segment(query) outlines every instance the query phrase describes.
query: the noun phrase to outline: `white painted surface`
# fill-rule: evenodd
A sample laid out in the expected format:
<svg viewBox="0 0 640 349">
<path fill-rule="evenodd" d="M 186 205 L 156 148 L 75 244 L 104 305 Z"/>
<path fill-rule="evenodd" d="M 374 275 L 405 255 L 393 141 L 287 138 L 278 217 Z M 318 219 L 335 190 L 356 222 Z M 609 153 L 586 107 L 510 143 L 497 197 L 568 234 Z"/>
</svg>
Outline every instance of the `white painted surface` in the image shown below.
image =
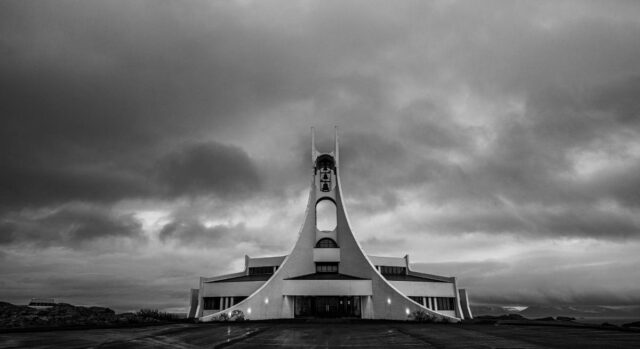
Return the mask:
<svg viewBox="0 0 640 349">
<path fill-rule="evenodd" d="M 372 295 L 372 284 L 371 280 L 284 280 L 283 287 L 283 295 L 316 296 L 363 296 Z"/>
<path fill-rule="evenodd" d="M 404 258 L 400 257 L 389 257 L 375 256 L 371 256 L 369 255 L 368 257 L 374 265 L 379 266 L 377 265 L 389 266 L 406 267 L 406 261 Z"/>
<path fill-rule="evenodd" d="M 249 258 L 248 265 L 248 267 L 254 267 L 275 266 L 279 266 L 282 262 L 286 256 L 277 256 L 275 257 L 271 257 L 253 258 Z"/>
<path fill-rule="evenodd" d="M 267 281 L 247 281 L 243 282 L 229 282 L 203 283 L 202 297 L 218 297 L 241 296 L 248 296 L 257 290 L 260 286 Z"/>
<path fill-rule="evenodd" d="M 400 281 L 390 281 L 390 283 L 402 293 L 408 296 L 416 296 L 439 297 L 457 297 L 453 283 L 433 282 Z"/>
<path fill-rule="evenodd" d="M 340 248 L 313 248 L 313 258 L 314 262 L 340 262 Z"/>
</svg>

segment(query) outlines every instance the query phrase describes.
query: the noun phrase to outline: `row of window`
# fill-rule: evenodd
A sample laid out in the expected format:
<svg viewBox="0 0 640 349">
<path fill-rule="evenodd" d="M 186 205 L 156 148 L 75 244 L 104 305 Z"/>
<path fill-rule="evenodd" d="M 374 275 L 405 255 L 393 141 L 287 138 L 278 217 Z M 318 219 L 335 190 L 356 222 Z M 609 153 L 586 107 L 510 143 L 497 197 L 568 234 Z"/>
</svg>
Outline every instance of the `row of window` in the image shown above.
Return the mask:
<svg viewBox="0 0 640 349">
<path fill-rule="evenodd" d="M 455 310 L 455 298 L 449 297 L 431 297 L 413 296 L 409 296 L 409 298 L 416 302 L 425 306 L 430 309 L 435 310 Z"/>
<path fill-rule="evenodd" d="M 247 298 L 247 296 L 237 296 L 233 297 L 203 297 L 203 310 L 223 310 L 230 307 L 235 304 L 237 304 Z"/>
<path fill-rule="evenodd" d="M 379 266 L 379 269 L 382 275 L 405 275 L 406 273 L 406 267 L 386 266 Z"/>
<path fill-rule="evenodd" d="M 338 263 L 320 262 L 316 263 L 316 272 L 319 273 L 338 273 Z"/>
<path fill-rule="evenodd" d="M 445 297 L 436 297 L 436 299 L 437 309 L 442 310 L 454 310 L 455 308 L 455 298 Z"/>
<path fill-rule="evenodd" d="M 250 267 L 249 270 L 249 275 L 272 274 L 273 274 L 276 267 L 275 268 L 272 266 L 267 266 L 265 267 Z"/>
<path fill-rule="evenodd" d="M 451 297 L 433 297 L 409 296 L 409 298 L 418 303 L 421 304 L 430 309 L 437 310 L 455 310 L 455 298 Z M 241 302 L 248 297 L 245 296 L 237 296 L 233 297 L 203 297 L 203 310 L 223 310 Z M 338 272 L 338 267 L 337 263 L 316 263 L 316 272 Z M 332 270 L 330 271 L 319 271 L 321 270 Z"/>
</svg>

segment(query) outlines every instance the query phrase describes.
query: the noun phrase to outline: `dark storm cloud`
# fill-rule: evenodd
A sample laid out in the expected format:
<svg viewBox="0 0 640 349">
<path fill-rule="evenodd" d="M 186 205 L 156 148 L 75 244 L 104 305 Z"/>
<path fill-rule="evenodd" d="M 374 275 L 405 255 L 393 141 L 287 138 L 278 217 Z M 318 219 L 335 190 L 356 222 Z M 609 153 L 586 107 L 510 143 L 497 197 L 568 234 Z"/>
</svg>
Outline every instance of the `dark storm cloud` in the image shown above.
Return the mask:
<svg viewBox="0 0 640 349">
<path fill-rule="evenodd" d="M 152 191 L 142 173 L 136 172 L 131 169 L 117 168 L 111 164 L 89 164 L 76 166 L 72 165 L 50 164 L 27 165 L 23 167 L 20 160 L 13 162 L 9 160 L 0 167 L 2 171 L 0 175 L 0 191 L 2 195 L 0 202 L 0 207 L 36 206 L 53 203 L 61 203 L 72 200 L 87 200 L 95 202 L 111 202 L 130 197 L 152 196 Z"/>
<path fill-rule="evenodd" d="M 640 160 L 633 159 L 622 168 L 609 170 L 593 179 L 582 185 L 580 189 L 587 190 L 592 190 L 603 197 L 610 198 L 627 207 L 637 209 L 640 205 L 640 176 L 636 175 L 640 172 Z"/>
<path fill-rule="evenodd" d="M 298 87 L 289 90 L 290 84 L 279 81 L 290 68 L 285 61 L 272 57 L 277 51 L 264 44 L 257 33 L 225 15 L 226 8 L 210 14 L 219 17 L 219 21 L 201 15 L 198 9 L 159 3 L 153 6 L 116 3 L 65 3 L 34 6 L 28 2 L 3 3 L 1 47 L 7 58 L 0 63 L 0 112 L 3 121 L 0 128 L 2 203 L 9 206 L 32 205 L 78 200 L 109 202 L 124 198 L 152 196 L 157 189 L 144 181 L 151 176 L 149 159 L 161 157 L 176 140 L 210 138 L 207 134 L 212 127 L 222 129 L 240 118 L 239 110 L 247 110 L 292 97 L 280 90 L 301 91 Z M 177 183 L 170 183 L 170 193 L 180 195 Z M 176 18 L 174 11 L 187 11 Z"/>
<path fill-rule="evenodd" d="M 601 85 L 577 95 L 572 95 L 553 89 L 530 100 L 527 105 L 526 119 L 509 121 L 497 128 L 498 132 L 490 152 L 474 157 L 474 163 L 462 168 L 465 173 L 463 185 L 472 188 L 489 198 L 496 194 L 505 195 L 512 201 L 523 204 L 539 203 L 554 204 L 594 203 L 603 198 L 609 198 L 626 205 L 637 203 L 638 191 L 634 187 L 636 176 L 632 175 L 637 167 L 637 156 L 624 154 L 628 151 L 623 145 L 638 138 L 640 132 L 634 125 L 637 115 L 612 111 L 605 105 L 596 102 L 607 90 Z M 602 169 L 590 178 L 581 178 L 575 167 L 577 162 L 570 155 L 589 151 L 595 148 L 611 154 L 608 160 L 618 157 L 629 157 L 623 167 L 611 167 Z M 621 106 L 626 98 L 622 97 Z"/>
<path fill-rule="evenodd" d="M 456 210 L 447 215 L 442 215 L 418 222 L 418 226 L 428 226 L 435 231 L 441 233 L 461 233 L 512 234 L 537 238 L 546 237 L 550 238 L 581 237 L 594 238 L 607 240 L 628 239 L 638 239 L 640 234 L 640 225 L 632 214 L 625 212 L 618 212 L 605 208 L 598 209 L 590 206 L 578 207 L 544 207 L 514 208 L 497 202 L 493 207 L 489 205 L 485 206 L 477 205 L 473 207 L 466 207 L 464 215 L 460 215 Z"/>
<path fill-rule="evenodd" d="M 394 197 L 399 190 L 414 187 L 430 181 L 444 174 L 447 170 L 440 159 L 433 157 L 429 154 L 422 153 L 421 149 L 409 148 L 408 143 L 394 138 L 389 135 L 371 133 L 345 132 L 343 136 L 344 140 L 341 144 L 340 157 L 345 160 L 342 166 L 343 178 L 349 194 L 360 196 L 370 195 L 387 199 L 383 200 L 390 205 L 389 209 L 393 208 L 396 201 Z"/>
<path fill-rule="evenodd" d="M 631 126 L 637 126 L 640 121 L 640 101 L 637 97 L 640 92 L 640 75 L 634 75 L 633 76 L 625 77 L 619 80 L 611 82 L 597 89 L 589 100 L 591 108 L 602 111 L 610 112 L 617 117 L 616 121 Z"/>
<path fill-rule="evenodd" d="M 32 206 L 78 200 L 109 203 L 128 198 L 172 198 L 177 196 L 220 195 L 227 197 L 244 195 L 249 191 L 260 190 L 260 180 L 254 163 L 241 148 L 210 141 L 193 144 L 185 144 L 174 147 L 168 154 L 151 155 L 143 156 L 135 163 L 128 160 L 116 159 L 112 160 L 98 159 L 83 161 L 78 159 L 78 163 L 56 163 L 47 159 L 47 164 L 40 164 L 36 166 L 22 165 L 24 161 L 18 159 L 6 162 L 1 166 L 3 170 L 0 174 L 0 190 L 3 194 L 0 203 L 9 208 L 21 205 Z"/>
<path fill-rule="evenodd" d="M 242 224 L 230 226 L 224 225 L 217 225 L 208 227 L 196 220 L 175 220 L 163 226 L 159 233 L 159 237 L 161 241 L 176 240 L 185 245 L 199 246 L 206 245 L 215 245 L 220 242 L 228 241 L 232 235 L 239 235 L 246 229 Z"/>
<path fill-rule="evenodd" d="M 160 160 L 158 164 L 158 175 L 160 183 L 165 186 L 170 196 L 190 194 L 195 195 L 214 193 L 226 196 L 239 196 L 251 192 L 255 194 L 260 187 L 260 180 L 256 166 L 244 151 L 240 148 L 212 142 L 207 142 L 189 146 Z"/>
<path fill-rule="evenodd" d="M 441 150 L 450 151 L 462 150 L 469 151 L 473 145 L 472 141 L 478 136 L 476 133 L 482 130 L 478 128 L 466 127 L 457 123 L 453 120 L 451 111 L 445 106 L 432 99 L 424 98 L 413 102 L 401 110 L 399 115 L 401 128 L 399 133 L 413 139 L 427 151 L 437 151 Z"/>
<path fill-rule="evenodd" d="M 289 247 L 292 242 L 293 235 L 290 231 L 286 234 L 276 235 L 276 227 L 265 227 L 261 229 L 251 228 L 243 223 L 216 224 L 206 225 L 195 217 L 176 217 L 168 223 L 164 224 L 160 230 L 158 237 L 164 243 L 174 243 L 191 248 L 203 248 L 227 251 L 233 246 L 243 245 L 243 251 L 238 251 L 239 255 L 252 252 L 257 250 L 264 254 L 280 254 Z"/>
<path fill-rule="evenodd" d="M 121 238 L 142 239 L 142 225 L 132 214 L 119 214 L 103 208 L 81 204 L 73 204 L 50 210 L 42 210 L 38 212 L 22 212 L 4 215 L 0 224 L 0 243 L 5 245 L 14 244 L 34 244 L 38 246 L 58 246 L 79 248 L 93 241 L 108 238 Z"/>
</svg>

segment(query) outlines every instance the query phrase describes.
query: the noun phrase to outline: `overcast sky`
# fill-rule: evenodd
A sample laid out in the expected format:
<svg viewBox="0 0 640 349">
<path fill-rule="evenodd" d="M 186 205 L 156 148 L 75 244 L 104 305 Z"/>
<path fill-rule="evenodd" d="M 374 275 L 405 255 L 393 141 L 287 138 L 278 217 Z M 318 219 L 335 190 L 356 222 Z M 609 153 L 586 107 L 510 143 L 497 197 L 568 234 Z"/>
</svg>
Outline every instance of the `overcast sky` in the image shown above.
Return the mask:
<svg viewBox="0 0 640 349">
<path fill-rule="evenodd" d="M 55 297 L 64 303 L 107 305 L 121 312 L 146 307 L 183 311 L 200 277 L 242 270 L 245 253 L 253 257 L 288 254 L 303 220 L 310 175 L 309 128 L 315 125 L 321 150 L 330 151 L 334 124 L 340 126 L 343 191 L 356 236 L 370 255 L 410 256 L 416 270 L 457 276 L 475 304 L 525 305 L 550 303 L 618 305 L 640 304 L 640 112 L 640 2 L 634 1 L 89 1 L 0 1 L 0 300 L 24 305 L 32 297 Z"/>
</svg>

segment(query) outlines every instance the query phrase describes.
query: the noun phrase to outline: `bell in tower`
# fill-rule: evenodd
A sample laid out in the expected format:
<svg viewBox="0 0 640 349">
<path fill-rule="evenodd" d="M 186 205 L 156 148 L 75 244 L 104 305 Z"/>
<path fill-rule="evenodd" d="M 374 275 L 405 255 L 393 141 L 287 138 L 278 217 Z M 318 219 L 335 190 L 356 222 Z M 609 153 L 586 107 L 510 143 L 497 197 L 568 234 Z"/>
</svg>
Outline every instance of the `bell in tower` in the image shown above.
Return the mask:
<svg viewBox="0 0 640 349">
<path fill-rule="evenodd" d="M 332 156 L 327 154 L 319 156 L 316 162 L 316 170 L 320 172 L 320 190 L 323 192 L 327 192 L 331 191 L 332 185 L 332 172 L 335 168 L 335 164 L 334 160 Z"/>
</svg>

